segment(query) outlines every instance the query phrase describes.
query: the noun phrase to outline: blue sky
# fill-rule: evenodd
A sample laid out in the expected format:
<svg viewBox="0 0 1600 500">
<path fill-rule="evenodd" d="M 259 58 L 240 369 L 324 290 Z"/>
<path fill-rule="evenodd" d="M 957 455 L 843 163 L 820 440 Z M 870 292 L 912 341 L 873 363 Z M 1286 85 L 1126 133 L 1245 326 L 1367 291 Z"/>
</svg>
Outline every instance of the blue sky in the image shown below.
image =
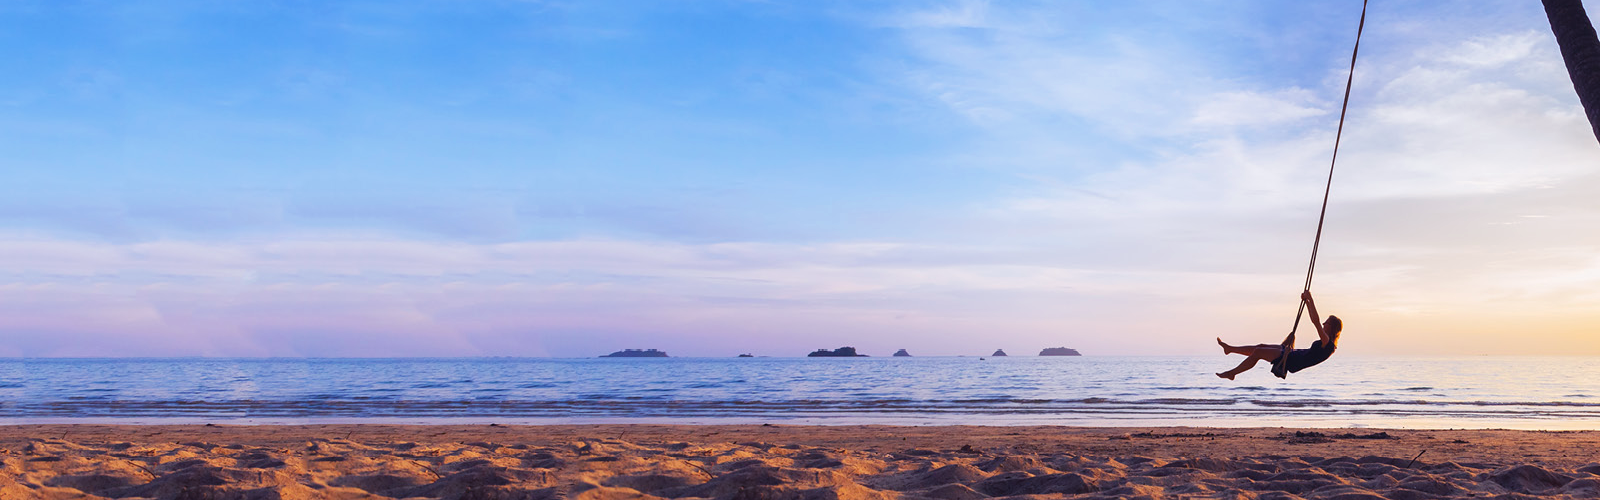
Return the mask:
<svg viewBox="0 0 1600 500">
<path fill-rule="evenodd" d="M 823 346 L 948 355 L 1066 345 L 1101 354 L 1207 353 L 1215 335 L 1239 342 L 1272 341 L 1292 319 L 1360 2 L 10 2 L 0 4 L 0 152 L 0 355 L 144 355 L 287 356 L 485 355 L 588 356 L 626 347 L 657 347 L 680 355 L 798 354 Z M 1371 8 L 1318 285 L 1325 307 L 1372 337 L 1347 347 L 1365 353 L 1600 352 L 1600 341 L 1583 341 L 1600 277 L 1592 228 L 1595 151 L 1537 2 L 1378 1 Z M 1500 346 L 1513 331 L 1536 342 Z"/>
</svg>

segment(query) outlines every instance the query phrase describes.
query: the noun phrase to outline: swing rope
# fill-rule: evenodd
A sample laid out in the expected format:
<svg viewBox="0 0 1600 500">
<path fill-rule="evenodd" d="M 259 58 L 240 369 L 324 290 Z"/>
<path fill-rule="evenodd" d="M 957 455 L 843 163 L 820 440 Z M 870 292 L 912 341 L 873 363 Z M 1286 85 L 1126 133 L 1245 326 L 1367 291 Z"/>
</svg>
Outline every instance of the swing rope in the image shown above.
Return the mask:
<svg viewBox="0 0 1600 500">
<path fill-rule="evenodd" d="M 1362 9 L 1355 43 L 1352 54 L 1336 136 L 1315 237 L 1303 289 L 1309 291 L 1313 278 L 1323 230 L 1337 155 L 1348 107 L 1361 35 L 1363 31 L 1367 7 L 1367 0 L 1363 0 Z M 1283 356 L 1287 356 L 1288 352 L 1293 349 L 1295 335 L 1306 307 L 1306 302 L 1301 300 L 1291 332 L 1283 344 Z M 1281 379 L 1286 375 L 1277 374 Z M 1287 363 L 1281 364 L 1286 367 Z"/>
</svg>

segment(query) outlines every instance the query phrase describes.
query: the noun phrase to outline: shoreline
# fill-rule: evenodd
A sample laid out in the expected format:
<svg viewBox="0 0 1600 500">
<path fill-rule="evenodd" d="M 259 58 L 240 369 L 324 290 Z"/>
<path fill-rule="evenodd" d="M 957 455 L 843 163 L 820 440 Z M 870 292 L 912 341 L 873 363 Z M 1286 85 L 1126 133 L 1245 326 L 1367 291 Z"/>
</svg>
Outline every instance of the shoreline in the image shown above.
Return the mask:
<svg viewBox="0 0 1600 500">
<path fill-rule="evenodd" d="M 1035 498 L 1162 497 L 1229 498 L 1280 492 L 1306 499 L 1357 493 L 1355 497 L 1396 499 L 1534 494 L 1580 498 L 1600 496 L 1600 431 L 1444 430 L 1257 427 L 867 426 L 597 424 L 585 425 L 145 425 L 39 424 L 0 426 L 0 498 L 176 498 L 202 490 L 224 497 L 274 494 L 278 498 L 746 498 L 756 493 L 773 498 L 981 498 L 1043 494 Z"/>
<path fill-rule="evenodd" d="M 1494 431 L 1569 432 L 1600 431 L 1600 420 L 1585 418 L 1482 418 L 1410 417 L 1383 419 L 1353 419 L 1346 415 L 1315 417 L 1296 416 L 1271 418 L 1201 416 L 1124 418 L 1055 416 L 1048 418 L 1019 417 L 995 418 L 991 415 L 890 416 L 794 416 L 779 418 L 768 416 L 737 415 L 728 416 L 628 417 L 435 417 L 391 417 L 373 416 L 351 417 L 117 417 L 0 418 L 0 429 L 35 426 L 122 426 L 145 427 L 221 426 L 234 427 L 379 426 L 469 427 L 474 426 L 555 427 L 600 426 L 678 426 L 701 427 L 777 426 L 794 427 L 879 427 L 912 428 L 941 427 L 1012 428 L 1055 427 L 1095 429 L 1207 428 L 1237 430 L 1262 429 L 1336 429 L 1340 432 L 1394 431 Z M 1202 422 L 1208 425 L 1185 425 Z"/>
</svg>

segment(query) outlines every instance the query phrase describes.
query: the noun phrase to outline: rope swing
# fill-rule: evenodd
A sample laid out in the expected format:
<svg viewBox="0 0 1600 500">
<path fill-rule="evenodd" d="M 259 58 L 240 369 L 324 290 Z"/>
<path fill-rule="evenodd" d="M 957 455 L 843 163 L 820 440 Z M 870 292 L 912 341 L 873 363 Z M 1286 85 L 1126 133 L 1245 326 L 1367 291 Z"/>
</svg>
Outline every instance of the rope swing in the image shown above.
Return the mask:
<svg viewBox="0 0 1600 500">
<path fill-rule="evenodd" d="M 1337 155 L 1349 102 L 1361 35 L 1363 31 L 1368 0 L 1363 0 L 1362 9 L 1349 69 L 1337 131 L 1320 213 L 1303 289 L 1309 291 L 1312 283 L 1323 230 Z M 1286 378 L 1288 366 L 1287 357 L 1294 346 L 1295 336 L 1306 306 L 1305 301 L 1301 300 L 1291 332 L 1283 343 L 1279 362 L 1274 364 L 1273 374 L 1279 378 Z"/>
</svg>

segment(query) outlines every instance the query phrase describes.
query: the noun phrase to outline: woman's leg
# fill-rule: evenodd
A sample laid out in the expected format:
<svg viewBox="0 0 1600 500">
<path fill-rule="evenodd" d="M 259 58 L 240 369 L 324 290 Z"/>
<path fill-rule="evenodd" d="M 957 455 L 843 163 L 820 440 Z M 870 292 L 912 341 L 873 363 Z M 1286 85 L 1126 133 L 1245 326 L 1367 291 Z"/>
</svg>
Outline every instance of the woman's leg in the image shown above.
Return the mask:
<svg viewBox="0 0 1600 500">
<path fill-rule="evenodd" d="M 1264 356 L 1268 359 L 1271 359 L 1281 352 L 1281 345 L 1277 344 L 1261 344 L 1250 346 L 1235 346 L 1227 344 L 1218 337 L 1217 341 L 1223 348 L 1225 354 L 1240 354 L 1253 357 L 1258 350 L 1263 350 L 1263 352 L 1271 352 L 1272 356 Z"/>
<path fill-rule="evenodd" d="M 1261 345 L 1235 348 L 1238 352 L 1246 354 L 1247 358 L 1234 368 L 1225 372 L 1215 374 L 1222 378 L 1226 378 L 1232 380 L 1237 375 L 1254 367 L 1261 360 L 1271 360 L 1276 359 L 1281 355 L 1282 351 L 1281 347 L 1277 345 L 1263 344 Z M 1245 353 L 1246 349 L 1249 353 Z"/>
</svg>

